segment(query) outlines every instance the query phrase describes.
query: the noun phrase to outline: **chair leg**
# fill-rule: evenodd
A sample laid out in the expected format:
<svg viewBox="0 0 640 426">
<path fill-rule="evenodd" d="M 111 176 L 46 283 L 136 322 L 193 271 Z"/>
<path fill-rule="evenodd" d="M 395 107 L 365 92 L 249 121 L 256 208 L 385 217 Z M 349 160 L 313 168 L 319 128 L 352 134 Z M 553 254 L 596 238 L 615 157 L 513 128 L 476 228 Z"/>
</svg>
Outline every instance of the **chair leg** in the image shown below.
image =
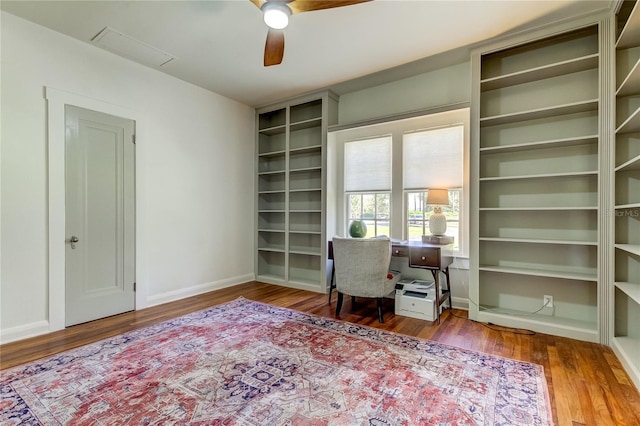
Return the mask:
<svg viewBox="0 0 640 426">
<path fill-rule="evenodd" d="M 337 288 L 336 287 L 335 280 L 335 266 L 332 266 L 332 270 L 331 277 L 329 293 L 328 299 L 329 304 L 331 304 L 332 294 L 333 289 Z"/>
<path fill-rule="evenodd" d="M 338 293 L 338 298 L 336 308 L 336 316 L 338 316 L 340 312 L 342 306 L 343 300 L 343 293 L 339 292 Z"/>
<path fill-rule="evenodd" d="M 378 319 L 380 323 L 384 323 L 382 307 L 383 298 L 379 297 L 375 300 L 377 301 Z"/>
<path fill-rule="evenodd" d="M 356 298 L 355 296 L 351 296 L 352 309 L 355 308 L 356 304 Z"/>
</svg>

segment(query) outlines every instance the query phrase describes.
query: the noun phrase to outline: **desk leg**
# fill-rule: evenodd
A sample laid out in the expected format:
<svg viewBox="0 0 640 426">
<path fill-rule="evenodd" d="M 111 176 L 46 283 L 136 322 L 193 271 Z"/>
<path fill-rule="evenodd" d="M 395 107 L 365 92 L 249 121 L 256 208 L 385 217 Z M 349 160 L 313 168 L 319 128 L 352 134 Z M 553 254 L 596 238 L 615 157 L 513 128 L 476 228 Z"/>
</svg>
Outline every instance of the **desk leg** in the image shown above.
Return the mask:
<svg viewBox="0 0 640 426">
<path fill-rule="evenodd" d="M 444 270 L 443 272 L 444 272 L 446 278 L 448 295 L 449 305 L 449 307 L 452 311 L 452 295 L 450 283 L 449 269 L 448 265 Z"/>
<path fill-rule="evenodd" d="M 431 269 L 432 274 L 434 278 L 435 287 L 435 291 L 436 313 L 436 320 L 437 324 L 440 324 L 440 308 L 441 302 L 439 284 L 439 270 Z"/>
<path fill-rule="evenodd" d="M 440 322 L 440 307 L 443 301 L 442 297 L 440 296 L 439 275 L 440 270 L 431 269 L 431 271 L 434 278 L 435 286 L 436 301 L 437 307 L 436 318 L 439 325 Z M 445 297 L 449 304 L 449 309 L 452 309 L 452 297 L 451 293 L 450 280 L 449 269 L 447 266 L 442 272 L 444 273 L 446 278 L 447 288 L 441 291 L 446 291 L 447 293 Z"/>
</svg>

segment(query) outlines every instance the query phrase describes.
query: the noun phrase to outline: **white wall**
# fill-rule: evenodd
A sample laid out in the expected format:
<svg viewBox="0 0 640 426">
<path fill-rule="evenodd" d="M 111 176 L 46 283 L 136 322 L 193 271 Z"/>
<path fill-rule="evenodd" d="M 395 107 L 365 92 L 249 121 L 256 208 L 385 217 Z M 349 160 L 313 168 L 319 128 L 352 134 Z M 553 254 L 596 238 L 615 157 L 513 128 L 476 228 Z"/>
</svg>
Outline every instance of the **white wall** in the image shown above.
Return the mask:
<svg viewBox="0 0 640 426">
<path fill-rule="evenodd" d="M 365 89 L 341 95 L 339 102 L 339 124 L 342 125 L 401 114 L 420 110 L 471 101 L 471 70 L 469 61 L 444 67 L 430 72 Z"/>
<path fill-rule="evenodd" d="M 0 341 L 5 342 L 49 331 L 48 234 L 47 106 L 44 87 L 50 87 L 132 110 L 140 117 L 136 164 L 137 169 L 138 309 L 144 307 L 253 279 L 254 109 L 3 12 L 1 16 L 1 199 Z"/>
</svg>

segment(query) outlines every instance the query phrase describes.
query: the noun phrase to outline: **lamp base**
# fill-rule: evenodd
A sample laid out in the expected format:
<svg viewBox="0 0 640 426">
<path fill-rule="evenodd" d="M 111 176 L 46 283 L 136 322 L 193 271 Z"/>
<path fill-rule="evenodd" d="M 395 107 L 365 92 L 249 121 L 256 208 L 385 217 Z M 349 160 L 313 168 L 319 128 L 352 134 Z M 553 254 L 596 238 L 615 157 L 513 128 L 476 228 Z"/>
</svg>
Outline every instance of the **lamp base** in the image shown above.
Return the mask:
<svg viewBox="0 0 640 426">
<path fill-rule="evenodd" d="M 445 234 L 447 226 L 446 220 L 446 216 L 442 213 L 436 212 L 430 216 L 429 221 L 429 229 L 431 233 L 436 236 L 442 236 Z"/>
<path fill-rule="evenodd" d="M 423 235 L 422 238 L 422 242 L 425 243 L 442 245 L 446 245 L 453 244 L 454 242 L 454 237 L 445 235 L 441 236 L 431 235 Z"/>
</svg>

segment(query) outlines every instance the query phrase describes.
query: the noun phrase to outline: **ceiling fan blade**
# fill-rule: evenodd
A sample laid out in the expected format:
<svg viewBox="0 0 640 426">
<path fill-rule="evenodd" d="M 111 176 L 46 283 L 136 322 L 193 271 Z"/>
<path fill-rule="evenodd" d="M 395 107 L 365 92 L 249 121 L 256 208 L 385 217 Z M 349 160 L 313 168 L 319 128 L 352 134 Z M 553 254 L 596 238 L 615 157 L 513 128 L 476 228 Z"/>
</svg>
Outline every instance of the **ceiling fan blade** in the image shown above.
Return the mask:
<svg viewBox="0 0 640 426">
<path fill-rule="evenodd" d="M 277 65 L 281 63 L 283 58 L 284 52 L 284 32 L 281 30 L 269 29 L 267 36 L 265 47 L 264 58 L 264 66 Z"/>
<path fill-rule="evenodd" d="M 287 3 L 287 4 L 293 13 L 297 13 L 341 7 L 367 2 L 372 0 L 293 0 Z M 250 0 L 253 1 L 261 1 L 259 0 Z"/>
</svg>

